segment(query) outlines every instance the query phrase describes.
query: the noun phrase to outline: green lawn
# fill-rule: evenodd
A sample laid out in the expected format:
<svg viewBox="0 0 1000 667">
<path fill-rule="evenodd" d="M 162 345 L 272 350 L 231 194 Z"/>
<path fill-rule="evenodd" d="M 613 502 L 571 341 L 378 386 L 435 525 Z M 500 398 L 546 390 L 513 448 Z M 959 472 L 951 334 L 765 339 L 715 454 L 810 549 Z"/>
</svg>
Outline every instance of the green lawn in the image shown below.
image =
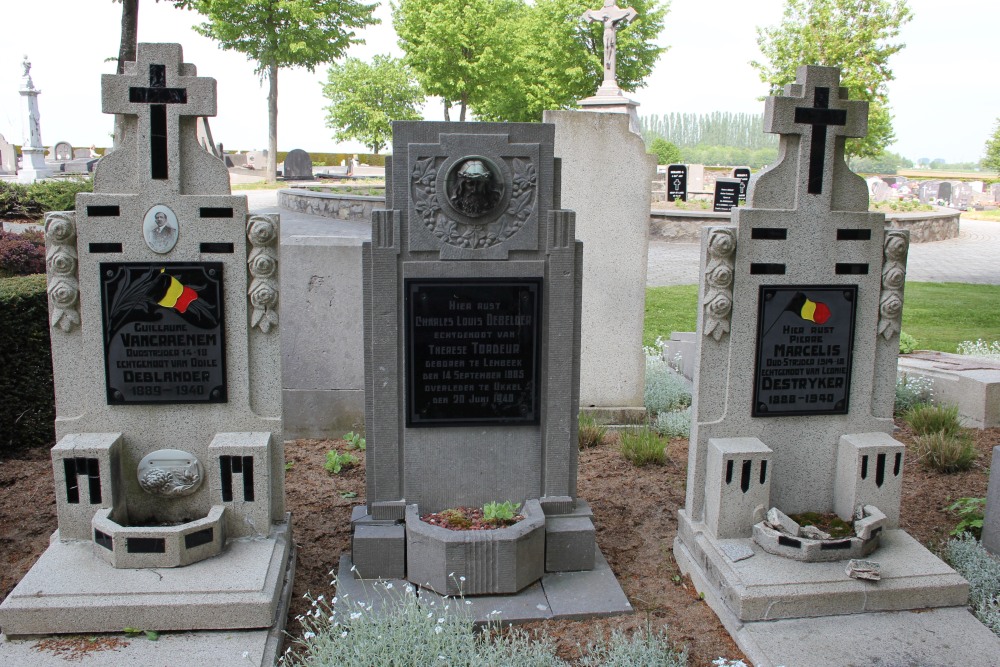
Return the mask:
<svg viewBox="0 0 1000 667">
<path fill-rule="evenodd" d="M 1000 340 L 1000 286 L 953 283 L 928 283 L 908 282 L 906 286 L 902 329 L 917 339 L 918 348 L 954 352 L 959 342 L 981 338 L 987 341 Z M 647 288 L 643 345 L 652 345 L 658 336 L 667 339 L 673 331 L 694 331 L 696 326 L 697 304 L 697 285 Z"/>
<path fill-rule="evenodd" d="M 974 211 L 966 211 L 961 213 L 961 219 L 971 219 L 993 221 L 1000 221 L 1000 209 L 992 209 L 994 210 Z"/>
</svg>

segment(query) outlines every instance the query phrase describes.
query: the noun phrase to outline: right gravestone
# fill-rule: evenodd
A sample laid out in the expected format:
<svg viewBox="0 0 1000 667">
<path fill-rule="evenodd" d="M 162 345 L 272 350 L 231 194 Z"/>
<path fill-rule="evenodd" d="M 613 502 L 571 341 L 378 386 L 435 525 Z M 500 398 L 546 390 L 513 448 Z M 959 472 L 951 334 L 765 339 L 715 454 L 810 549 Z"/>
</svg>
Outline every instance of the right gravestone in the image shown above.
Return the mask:
<svg viewBox="0 0 1000 667">
<path fill-rule="evenodd" d="M 756 665 L 760 655 L 743 628 L 753 622 L 966 604 L 967 583 L 899 527 L 904 445 L 892 438 L 896 366 L 908 243 L 907 232 L 885 229 L 884 215 L 869 212 L 866 182 L 850 171 L 844 160 L 844 138 L 867 135 L 867 103 L 848 100 L 837 68 L 807 66 L 799 69 L 796 82 L 766 102 L 765 130 L 781 135 L 780 161 L 751 180 L 747 207 L 732 209 L 733 226 L 710 227 L 703 232 L 694 402 L 685 508 L 680 513 L 674 556 Z M 809 526 L 805 514 L 834 515 L 851 525 L 844 534 Z"/>
</svg>

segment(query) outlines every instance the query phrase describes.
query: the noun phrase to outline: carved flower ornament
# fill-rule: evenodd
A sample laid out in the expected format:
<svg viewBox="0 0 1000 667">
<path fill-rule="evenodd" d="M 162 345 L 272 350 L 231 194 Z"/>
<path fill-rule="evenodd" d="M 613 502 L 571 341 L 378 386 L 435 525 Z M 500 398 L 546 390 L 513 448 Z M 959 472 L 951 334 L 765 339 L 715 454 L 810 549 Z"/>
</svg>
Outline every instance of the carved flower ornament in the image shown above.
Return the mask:
<svg viewBox="0 0 1000 667">
<path fill-rule="evenodd" d="M 47 258 L 47 264 L 49 269 L 52 273 L 64 276 L 75 276 L 77 265 L 77 257 L 75 249 L 70 246 L 53 246 L 50 251 Z"/>
<path fill-rule="evenodd" d="M 248 231 L 248 237 L 254 246 L 264 246 L 269 245 L 275 240 L 277 233 L 276 229 L 271 221 L 263 218 L 257 218 L 252 222 Z"/>
<path fill-rule="evenodd" d="M 45 235 L 50 242 L 58 244 L 68 244 L 75 236 L 75 225 L 70 221 L 63 217 L 53 215 L 48 218 L 46 226 Z"/>
</svg>

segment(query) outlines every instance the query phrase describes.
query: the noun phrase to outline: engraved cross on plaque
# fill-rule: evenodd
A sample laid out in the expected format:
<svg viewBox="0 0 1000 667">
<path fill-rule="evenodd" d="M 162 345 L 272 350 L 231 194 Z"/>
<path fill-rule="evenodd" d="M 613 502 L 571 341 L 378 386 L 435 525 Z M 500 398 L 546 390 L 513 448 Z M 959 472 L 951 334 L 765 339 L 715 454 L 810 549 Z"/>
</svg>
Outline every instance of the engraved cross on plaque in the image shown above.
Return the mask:
<svg viewBox="0 0 1000 667">
<path fill-rule="evenodd" d="M 843 160 L 843 137 L 863 137 L 867 132 L 867 102 L 847 100 L 847 89 L 839 87 L 839 73 L 836 68 L 822 67 L 810 67 L 804 83 L 786 85 L 785 95 L 768 98 L 765 117 L 765 132 L 802 135 L 799 145 L 799 163 L 800 175 L 804 167 L 807 175 L 806 192 L 813 195 L 829 194 L 828 178 L 832 178 L 834 160 Z"/>
<path fill-rule="evenodd" d="M 172 45 L 175 56 L 162 62 L 152 62 L 140 46 L 136 63 L 127 63 L 125 75 L 104 75 L 101 79 L 114 81 L 113 85 L 102 84 L 103 97 L 102 104 L 103 112 L 138 116 L 139 123 L 136 149 L 139 162 L 148 164 L 150 178 L 154 180 L 170 180 L 170 164 L 178 165 L 180 157 L 180 130 L 179 117 L 184 116 L 214 116 L 216 112 L 216 82 L 213 78 L 197 77 L 194 65 L 182 63 L 180 45 Z"/>
</svg>

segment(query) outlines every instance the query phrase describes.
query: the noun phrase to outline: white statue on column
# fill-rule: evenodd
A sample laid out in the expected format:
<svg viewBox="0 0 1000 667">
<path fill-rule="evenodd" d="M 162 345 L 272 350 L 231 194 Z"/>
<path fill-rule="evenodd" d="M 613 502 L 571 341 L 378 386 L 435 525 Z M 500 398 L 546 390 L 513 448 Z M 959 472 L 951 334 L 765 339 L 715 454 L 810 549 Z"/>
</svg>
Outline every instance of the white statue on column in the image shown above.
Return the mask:
<svg viewBox="0 0 1000 667">
<path fill-rule="evenodd" d="M 23 134 L 22 155 L 22 165 L 18 175 L 18 182 L 30 183 L 52 176 L 52 170 L 45 164 L 44 155 L 44 148 L 41 140 L 40 125 L 40 117 L 37 98 L 41 91 L 35 89 L 30 75 L 31 65 L 26 54 L 22 63 L 23 70 L 23 80 L 19 93 L 24 101 L 22 109 Z"/>
</svg>

